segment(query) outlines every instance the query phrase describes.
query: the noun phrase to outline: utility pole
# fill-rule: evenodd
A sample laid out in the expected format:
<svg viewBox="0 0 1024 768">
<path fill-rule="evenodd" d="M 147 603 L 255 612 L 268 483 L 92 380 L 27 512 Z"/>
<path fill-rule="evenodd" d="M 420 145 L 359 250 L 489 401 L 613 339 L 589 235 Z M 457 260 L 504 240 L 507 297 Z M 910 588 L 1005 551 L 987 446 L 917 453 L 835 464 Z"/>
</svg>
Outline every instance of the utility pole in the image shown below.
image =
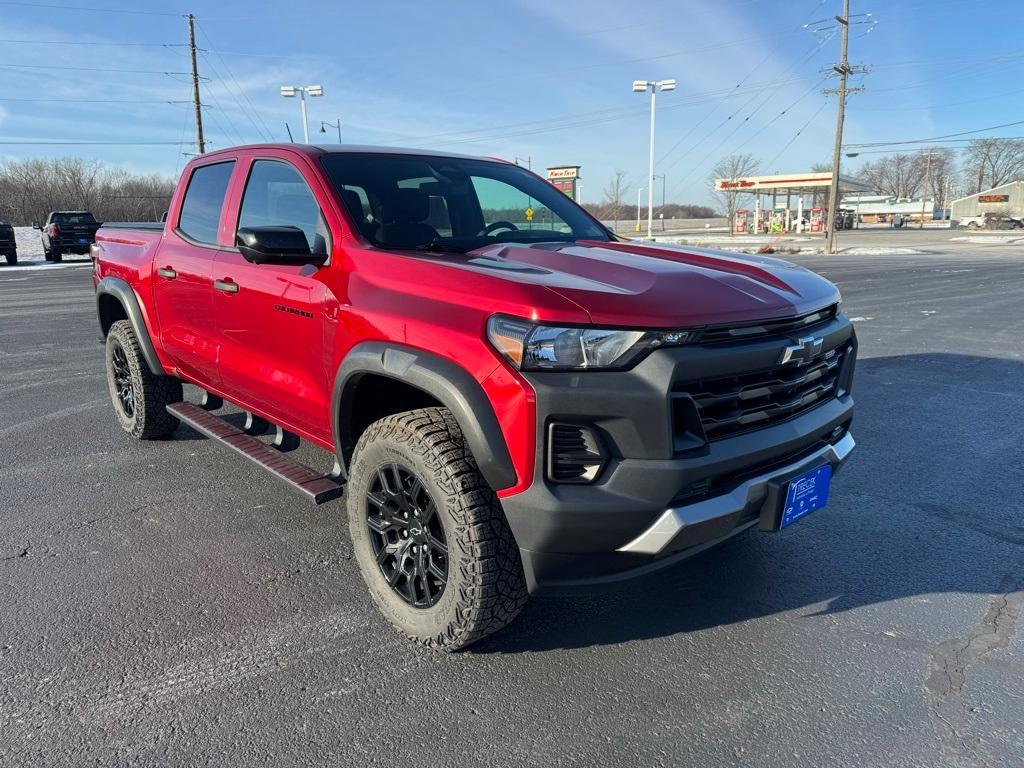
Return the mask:
<svg viewBox="0 0 1024 768">
<path fill-rule="evenodd" d="M 931 159 L 935 152 L 925 153 L 927 157 L 926 164 L 926 172 L 924 188 L 922 192 L 921 209 L 919 224 L 919 229 L 923 229 L 926 200 L 926 196 L 930 190 L 930 177 Z M 933 201 L 933 212 L 934 210 L 934 199 Z"/>
<path fill-rule="evenodd" d="M 849 0 L 843 0 L 843 15 L 835 17 L 842 28 L 840 63 L 833 68 L 840 75 L 840 83 L 837 90 L 838 98 L 837 120 L 832 165 L 832 181 L 829 192 L 828 215 L 828 224 L 825 253 L 830 254 L 834 253 L 835 242 L 836 220 L 838 211 L 840 163 L 843 131 L 845 115 L 845 104 L 847 92 L 847 78 L 852 70 L 848 62 L 849 18 Z"/>
<path fill-rule="evenodd" d="M 199 84 L 199 78 L 197 66 L 197 52 L 195 40 L 194 18 L 193 14 L 188 13 L 189 43 L 191 58 L 193 89 L 193 96 L 198 153 L 205 154 L 205 142 L 203 130 Z"/>
</svg>

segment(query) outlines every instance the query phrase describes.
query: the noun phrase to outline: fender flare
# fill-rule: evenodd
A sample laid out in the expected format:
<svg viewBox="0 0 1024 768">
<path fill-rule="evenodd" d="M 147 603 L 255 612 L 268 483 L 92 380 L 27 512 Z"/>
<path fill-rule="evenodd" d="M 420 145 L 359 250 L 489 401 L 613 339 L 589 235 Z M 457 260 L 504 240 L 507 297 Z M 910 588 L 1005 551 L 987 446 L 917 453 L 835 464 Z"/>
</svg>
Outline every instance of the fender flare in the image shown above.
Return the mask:
<svg viewBox="0 0 1024 768">
<path fill-rule="evenodd" d="M 121 304 L 137 338 L 143 355 L 149 368 L 154 374 L 164 376 L 166 372 L 159 360 L 148 331 L 137 295 L 129 283 L 120 278 L 108 276 L 99 281 L 96 288 L 97 315 L 102 335 L 105 337 L 100 297 L 104 295 L 112 296 Z"/>
<path fill-rule="evenodd" d="M 352 394 L 360 376 L 374 374 L 396 379 L 426 392 L 450 410 L 456 418 L 481 473 L 494 491 L 513 486 L 518 478 L 500 426 L 490 402 L 482 387 L 470 373 L 452 361 L 422 350 L 399 344 L 379 342 L 364 342 L 355 346 L 339 365 L 333 388 L 331 405 L 333 438 L 339 463 L 346 464 L 342 436 L 342 420 L 350 420 Z"/>
</svg>

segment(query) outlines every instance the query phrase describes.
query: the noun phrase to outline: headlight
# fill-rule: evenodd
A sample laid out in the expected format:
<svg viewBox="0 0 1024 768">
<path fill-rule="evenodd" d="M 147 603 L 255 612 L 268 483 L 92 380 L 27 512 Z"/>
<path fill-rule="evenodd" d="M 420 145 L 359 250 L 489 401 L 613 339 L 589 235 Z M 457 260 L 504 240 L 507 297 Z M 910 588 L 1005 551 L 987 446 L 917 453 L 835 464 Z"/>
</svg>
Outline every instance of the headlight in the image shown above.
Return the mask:
<svg viewBox="0 0 1024 768">
<path fill-rule="evenodd" d="M 496 315 L 489 319 L 487 327 L 488 338 L 493 346 L 520 370 L 622 369 L 628 367 L 648 351 L 657 347 L 684 344 L 696 336 L 692 331 L 652 331 L 590 327 L 570 327 L 538 325 L 519 319 Z"/>
</svg>

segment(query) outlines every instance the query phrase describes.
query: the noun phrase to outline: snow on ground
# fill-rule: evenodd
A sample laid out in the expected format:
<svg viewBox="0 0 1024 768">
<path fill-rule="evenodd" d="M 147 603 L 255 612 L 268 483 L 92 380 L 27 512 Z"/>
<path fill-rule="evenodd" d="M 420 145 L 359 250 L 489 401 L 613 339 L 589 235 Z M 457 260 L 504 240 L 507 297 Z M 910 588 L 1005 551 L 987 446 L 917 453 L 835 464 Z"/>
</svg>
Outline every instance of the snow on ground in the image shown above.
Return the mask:
<svg viewBox="0 0 1024 768">
<path fill-rule="evenodd" d="M 843 255 L 919 255 L 927 252 L 916 249 L 899 247 L 853 247 L 839 250 Z"/>
<path fill-rule="evenodd" d="M 1024 236 L 1018 235 L 972 235 L 968 236 L 959 236 L 948 238 L 952 241 L 958 241 L 983 244 L 1019 244 L 1024 243 Z"/>
<path fill-rule="evenodd" d="M 31 227 L 14 227 L 18 258 L 18 266 L 9 266 L 0 259 L 0 275 L 9 272 L 31 270 L 72 268 L 90 264 L 89 255 L 64 254 L 62 264 L 52 264 L 45 261 L 42 247 L 41 232 Z"/>
</svg>

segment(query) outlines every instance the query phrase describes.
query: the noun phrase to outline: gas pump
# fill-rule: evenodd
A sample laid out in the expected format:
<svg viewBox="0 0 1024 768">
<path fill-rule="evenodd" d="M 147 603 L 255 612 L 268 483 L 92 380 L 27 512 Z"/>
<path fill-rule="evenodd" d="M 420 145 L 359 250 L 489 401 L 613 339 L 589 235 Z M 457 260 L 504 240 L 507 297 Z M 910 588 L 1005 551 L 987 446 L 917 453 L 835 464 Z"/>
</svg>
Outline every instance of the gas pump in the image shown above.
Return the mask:
<svg viewBox="0 0 1024 768">
<path fill-rule="evenodd" d="M 769 230 L 769 223 L 771 215 L 771 211 L 764 209 L 759 209 L 758 214 L 755 231 L 759 234 L 767 233 Z"/>
<path fill-rule="evenodd" d="M 734 234 L 746 234 L 749 232 L 751 213 L 748 209 L 739 209 L 735 211 L 734 230 Z"/>
<path fill-rule="evenodd" d="M 769 230 L 772 233 L 781 233 L 785 230 L 786 208 L 784 207 L 777 207 L 770 213 Z"/>
<path fill-rule="evenodd" d="M 811 208 L 809 227 L 811 233 L 824 231 L 825 209 L 820 207 Z"/>
</svg>

